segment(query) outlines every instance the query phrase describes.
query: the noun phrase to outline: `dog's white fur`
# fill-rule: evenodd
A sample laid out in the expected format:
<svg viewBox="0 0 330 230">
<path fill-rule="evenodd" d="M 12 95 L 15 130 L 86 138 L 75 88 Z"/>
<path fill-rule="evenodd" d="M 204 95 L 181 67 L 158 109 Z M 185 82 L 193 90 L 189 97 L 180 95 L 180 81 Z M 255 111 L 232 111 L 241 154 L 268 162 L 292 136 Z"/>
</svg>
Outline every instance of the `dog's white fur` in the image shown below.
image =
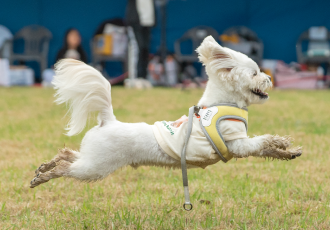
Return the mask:
<svg viewBox="0 0 330 230">
<path fill-rule="evenodd" d="M 150 125 L 143 123 L 123 123 L 117 120 L 113 112 L 111 101 L 110 84 L 97 70 L 81 62 L 70 59 L 65 59 L 58 62 L 56 66 L 56 76 L 53 83 L 57 92 L 57 104 L 66 103 L 70 104 L 71 119 L 67 128 L 69 136 L 80 133 L 84 129 L 89 113 L 99 111 L 98 125 L 88 131 L 82 141 L 79 152 L 64 148 L 51 162 L 43 164 L 37 169 L 35 178 L 31 182 L 32 188 L 51 179 L 63 176 L 76 178 L 85 181 L 90 181 L 102 179 L 119 168 L 129 165 L 136 167 L 143 165 L 165 166 L 179 168 L 180 162 L 170 157 L 161 149 L 156 140 Z M 251 92 L 258 89 L 263 92 L 272 86 L 268 76 L 260 71 L 256 63 L 245 55 L 220 46 L 210 35 L 203 42 L 197 50 L 201 62 L 205 65 L 209 79 L 204 93 L 198 104 L 200 106 L 209 106 L 220 103 L 233 103 L 241 107 L 246 107 L 252 104 L 263 103 L 267 100 L 268 96 L 259 96 Z M 240 139 L 227 142 L 229 151 L 237 158 L 252 156 L 263 157 L 271 157 L 281 159 L 291 159 L 301 155 L 301 148 L 286 149 L 290 146 L 291 138 L 268 135 L 264 135 L 246 139 Z M 230 125 L 230 121 L 226 121 Z"/>
</svg>

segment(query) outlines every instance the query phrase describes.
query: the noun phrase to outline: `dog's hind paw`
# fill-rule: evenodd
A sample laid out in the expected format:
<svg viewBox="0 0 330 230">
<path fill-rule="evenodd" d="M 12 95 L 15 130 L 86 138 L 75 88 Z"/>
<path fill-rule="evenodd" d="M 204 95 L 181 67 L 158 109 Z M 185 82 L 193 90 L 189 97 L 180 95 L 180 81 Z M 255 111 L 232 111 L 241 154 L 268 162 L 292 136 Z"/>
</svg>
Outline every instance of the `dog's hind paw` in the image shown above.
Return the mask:
<svg viewBox="0 0 330 230">
<path fill-rule="evenodd" d="M 48 163 L 44 163 L 40 165 L 38 169 L 35 172 L 35 176 L 36 178 L 38 174 L 45 173 L 45 172 L 50 171 L 56 167 L 56 163 L 53 159 L 52 161 Z"/>
<path fill-rule="evenodd" d="M 64 160 L 60 160 L 60 161 L 55 162 L 55 166 L 51 169 L 43 173 L 42 173 L 40 169 L 30 183 L 30 188 L 33 188 L 43 183 L 45 183 L 52 179 L 58 178 L 64 176 L 68 176 L 70 165 L 71 167 L 71 163 Z M 44 169 L 42 164 L 41 169 Z M 49 164 L 52 165 L 54 164 Z"/>
<path fill-rule="evenodd" d="M 52 160 L 47 163 L 45 163 L 41 164 L 39 168 L 35 171 L 35 178 L 38 173 L 44 173 L 52 170 L 55 168 L 59 161 L 63 160 L 68 162 L 73 163 L 76 159 L 76 155 L 74 151 L 67 148 L 63 148 L 65 149 L 60 149 L 58 155 L 55 156 Z"/>
<path fill-rule="evenodd" d="M 36 177 L 31 180 L 30 184 L 30 188 L 33 188 L 43 183 L 44 183 L 48 182 L 51 178 L 46 176 L 46 175 L 40 172 L 36 175 Z"/>
<path fill-rule="evenodd" d="M 35 178 L 38 174 L 39 173 L 44 173 L 51 170 L 56 166 L 56 162 L 53 160 L 48 163 L 45 163 L 41 164 L 37 170 L 35 172 Z"/>
</svg>

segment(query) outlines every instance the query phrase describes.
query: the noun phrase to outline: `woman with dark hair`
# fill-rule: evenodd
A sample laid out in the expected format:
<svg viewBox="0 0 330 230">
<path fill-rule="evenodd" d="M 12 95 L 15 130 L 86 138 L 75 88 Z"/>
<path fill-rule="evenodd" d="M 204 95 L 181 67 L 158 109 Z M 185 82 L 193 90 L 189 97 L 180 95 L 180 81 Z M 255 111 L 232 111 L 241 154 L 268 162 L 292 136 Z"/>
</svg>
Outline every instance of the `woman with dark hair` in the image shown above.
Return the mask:
<svg viewBox="0 0 330 230">
<path fill-rule="evenodd" d="M 67 29 L 64 39 L 63 45 L 61 49 L 59 51 L 57 55 L 56 60 L 57 61 L 64 58 L 71 58 L 75 59 L 80 60 L 86 63 L 87 61 L 87 57 L 85 52 L 82 47 L 81 42 L 81 37 L 79 31 L 76 29 L 72 28 L 68 30 Z"/>
<path fill-rule="evenodd" d="M 72 28 L 68 30 L 67 30 L 65 34 L 64 40 L 62 48 L 58 51 L 58 53 L 56 57 L 56 62 L 61 59 L 68 58 L 72 58 L 78 60 L 80 60 L 86 63 L 87 62 L 87 58 L 86 54 L 81 45 L 81 38 L 80 34 L 77 29 Z M 54 70 L 51 68 L 47 69 L 45 69 L 42 73 L 42 85 L 45 87 L 53 87 L 52 83 L 51 83 L 55 74 Z"/>
</svg>

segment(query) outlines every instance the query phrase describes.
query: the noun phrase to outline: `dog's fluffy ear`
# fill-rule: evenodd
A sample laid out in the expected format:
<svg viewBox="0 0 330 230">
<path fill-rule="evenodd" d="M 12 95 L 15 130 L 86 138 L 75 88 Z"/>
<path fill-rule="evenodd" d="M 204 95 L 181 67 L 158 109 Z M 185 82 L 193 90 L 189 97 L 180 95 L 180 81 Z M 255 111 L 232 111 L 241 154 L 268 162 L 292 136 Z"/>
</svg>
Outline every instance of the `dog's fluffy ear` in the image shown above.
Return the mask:
<svg viewBox="0 0 330 230">
<path fill-rule="evenodd" d="M 211 36 L 209 36 L 204 39 L 202 43 L 196 50 L 198 54 L 199 60 L 205 65 L 209 64 L 210 63 L 214 65 L 218 70 L 223 69 L 230 70 L 236 66 L 237 65 L 234 59 L 233 59 L 228 51 L 216 42 L 214 38 Z"/>
</svg>

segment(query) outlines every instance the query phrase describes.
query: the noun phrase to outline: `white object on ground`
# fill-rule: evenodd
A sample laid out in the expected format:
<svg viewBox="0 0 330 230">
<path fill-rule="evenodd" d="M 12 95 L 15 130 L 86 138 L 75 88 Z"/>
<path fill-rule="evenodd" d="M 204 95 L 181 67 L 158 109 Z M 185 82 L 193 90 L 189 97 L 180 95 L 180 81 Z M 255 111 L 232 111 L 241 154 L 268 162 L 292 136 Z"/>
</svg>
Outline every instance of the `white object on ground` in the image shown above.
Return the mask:
<svg viewBox="0 0 330 230">
<path fill-rule="evenodd" d="M 153 87 L 151 83 L 148 80 L 144 79 L 139 78 L 135 79 L 126 79 L 124 82 L 124 84 L 125 88 L 129 88 L 142 89 L 148 89 Z"/>
<path fill-rule="evenodd" d="M 0 85 L 3 86 L 10 86 L 9 68 L 9 61 L 6 59 L 0 59 Z"/>
<path fill-rule="evenodd" d="M 52 81 L 53 81 L 55 75 L 55 71 L 52 69 L 47 69 L 42 72 L 42 86 L 45 87 L 53 87 Z"/>
<path fill-rule="evenodd" d="M 11 85 L 15 85 L 30 86 L 34 84 L 34 72 L 32 69 L 28 68 L 16 68 L 12 69 L 9 69 L 10 86 Z"/>
</svg>

